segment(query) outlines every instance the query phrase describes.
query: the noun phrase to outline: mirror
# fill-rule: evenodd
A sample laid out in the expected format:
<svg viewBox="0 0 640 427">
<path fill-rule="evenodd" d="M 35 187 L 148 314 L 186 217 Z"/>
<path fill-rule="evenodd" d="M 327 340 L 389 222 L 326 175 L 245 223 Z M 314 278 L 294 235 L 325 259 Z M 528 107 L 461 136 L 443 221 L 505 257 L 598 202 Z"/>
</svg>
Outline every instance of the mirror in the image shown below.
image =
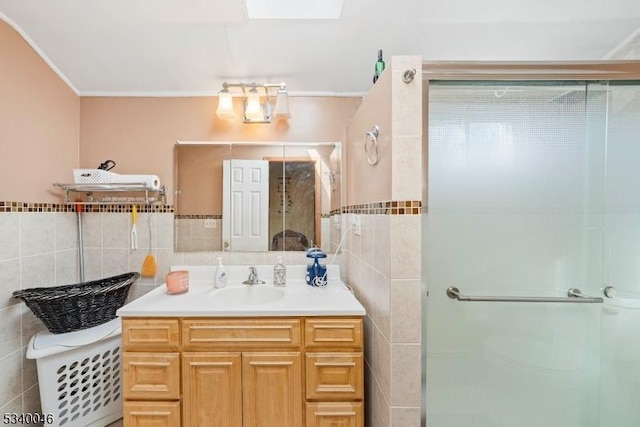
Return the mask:
<svg viewBox="0 0 640 427">
<path fill-rule="evenodd" d="M 250 142 L 177 142 L 174 153 L 175 205 L 175 250 L 181 252 L 204 251 L 303 251 L 316 245 L 326 251 L 331 251 L 331 215 L 340 212 L 341 200 L 341 185 L 342 149 L 340 143 Z"/>
</svg>

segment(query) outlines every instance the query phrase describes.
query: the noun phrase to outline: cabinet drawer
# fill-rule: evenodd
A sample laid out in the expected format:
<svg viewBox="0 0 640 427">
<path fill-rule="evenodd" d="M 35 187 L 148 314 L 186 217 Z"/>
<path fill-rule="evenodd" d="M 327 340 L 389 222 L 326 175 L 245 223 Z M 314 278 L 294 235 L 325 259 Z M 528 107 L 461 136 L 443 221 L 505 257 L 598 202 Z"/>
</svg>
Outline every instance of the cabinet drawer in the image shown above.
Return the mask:
<svg viewBox="0 0 640 427">
<path fill-rule="evenodd" d="M 180 402 L 125 402 L 123 406 L 123 417 L 124 425 L 131 427 L 180 427 Z"/>
<path fill-rule="evenodd" d="M 143 351 L 154 350 L 175 351 L 179 349 L 179 323 L 178 319 L 140 319 L 126 318 L 122 320 L 122 338 L 124 350 L 141 350 Z"/>
<path fill-rule="evenodd" d="M 305 345 L 308 347 L 340 347 L 361 348 L 363 341 L 363 322 L 361 318 L 335 319 L 318 318 L 316 319 L 305 319 Z"/>
<path fill-rule="evenodd" d="M 364 386 L 363 353 L 306 353 L 306 397 L 310 400 L 362 400 Z"/>
<path fill-rule="evenodd" d="M 180 360 L 179 353 L 149 353 L 125 352 L 122 357 L 123 371 L 123 395 L 125 399 L 142 400 L 178 400 L 180 396 Z"/>
<path fill-rule="evenodd" d="M 306 403 L 306 427 L 323 427 L 327 426 L 338 427 L 364 427 L 364 415 L 363 404 L 360 402 L 340 402 L 336 403 L 314 402 Z"/>
<path fill-rule="evenodd" d="M 265 348 L 286 348 L 299 347 L 301 343 L 301 328 L 300 319 L 182 319 L 182 345 L 185 350 L 218 348 L 230 349 L 234 348 L 243 349 L 260 347 Z"/>
</svg>

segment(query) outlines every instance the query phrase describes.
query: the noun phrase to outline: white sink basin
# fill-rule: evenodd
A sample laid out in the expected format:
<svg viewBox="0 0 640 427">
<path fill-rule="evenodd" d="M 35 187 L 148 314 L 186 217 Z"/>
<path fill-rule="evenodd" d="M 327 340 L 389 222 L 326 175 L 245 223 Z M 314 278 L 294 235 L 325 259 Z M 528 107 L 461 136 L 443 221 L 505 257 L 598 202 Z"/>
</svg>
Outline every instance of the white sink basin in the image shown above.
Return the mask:
<svg viewBox="0 0 640 427">
<path fill-rule="evenodd" d="M 224 288 L 217 291 L 212 295 L 217 304 L 226 305 L 258 305 L 270 303 L 277 301 L 284 296 L 284 290 L 264 285 L 247 285 L 245 286 L 237 286 Z"/>
<path fill-rule="evenodd" d="M 181 294 L 168 294 L 165 286 L 160 286 L 120 308 L 116 315 L 123 317 L 232 317 L 327 316 L 362 316 L 366 314 L 364 308 L 351 292 L 340 282 L 339 265 L 328 265 L 328 285 L 320 288 L 307 285 L 304 279 L 307 268 L 306 264 L 287 265 L 287 287 L 275 287 L 269 282 L 265 284 L 247 285 L 242 284 L 249 273 L 249 267 L 245 265 L 226 265 L 228 286 L 218 289 L 213 286 L 215 266 L 171 266 L 172 271 L 181 270 L 189 270 L 189 291 Z M 256 265 L 258 277 L 267 278 L 272 274 L 273 265 Z"/>
</svg>

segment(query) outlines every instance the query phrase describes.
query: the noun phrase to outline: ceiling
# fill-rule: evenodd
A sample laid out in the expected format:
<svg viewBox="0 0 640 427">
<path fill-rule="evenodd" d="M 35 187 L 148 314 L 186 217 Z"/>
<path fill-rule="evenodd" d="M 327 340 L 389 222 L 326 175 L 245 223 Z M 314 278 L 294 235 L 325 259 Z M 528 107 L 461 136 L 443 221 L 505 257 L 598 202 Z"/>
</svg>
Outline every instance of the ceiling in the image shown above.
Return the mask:
<svg viewBox="0 0 640 427">
<path fill-rule="evenodd" d="M 249 20 L 243 0 L 0 0 L 0 17 L 16 28 L 65 80 L 81 95 L 105 95 L 192 96 L 217 94 L 223 81 L 235 82 L 286 83 L 291 95 L 360 95 L 370 90 L 377 50 L 382 49 L 386 60 L 393 55 L 421 55 L 425 60 L 596 60 L 604 58 L 640 31 L 640 0 L 344 0 L 340 19 L 270 20 Z M 313 3 L 321 0 L 298 0 Z"/>
</svg>

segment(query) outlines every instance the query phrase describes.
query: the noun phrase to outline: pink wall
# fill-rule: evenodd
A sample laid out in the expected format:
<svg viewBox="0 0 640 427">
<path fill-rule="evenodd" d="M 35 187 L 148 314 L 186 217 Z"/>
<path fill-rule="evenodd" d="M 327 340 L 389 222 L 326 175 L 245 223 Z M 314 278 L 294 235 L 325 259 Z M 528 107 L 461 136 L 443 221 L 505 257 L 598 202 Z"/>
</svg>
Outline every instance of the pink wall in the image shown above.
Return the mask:
<svg viewBox="0 0 640 427">
<path fill-rule="evenodd" d="M 350 205 L 392 200 L 392 151 L 391 147 L 392 129 L 392 111 L 391 70 L 386 70 L 364 98 L 360 107 L 354 115 L 347 129 L 346 163 L 345 168 L 347 175 L 347 193 L 345 203 Z M 378 140 L 378 147 L 379 161 L 377 165 L 369 165 L 364 149 L 365 134 L 377 124 L 380 129 Z"/>
<path fill-rule="evenodd" d="M 346 141 L 346 128 L 363 99 L 352 97 L 290 97 L 291 119 L 287 122 L 246 125 L 239 119 L 232 122 L 219 120 L 215 115 L 217 97 L 160 98 L 156 97 L 78 97 L 11 26 L 0 20 L 0 55 L 3 59 L 0 74 L 0 155 L 3 165 L 0 169 L 0 182 L 4 184 L 0 193 L 0 200 L 10 201 L 58 203 L 62 201 L 62 192 L 52 186 L 54 182 L 72 183 L 72 168 L 94 168 L 108 158 L 117 162 L 114 172 L 126 174 L 156 174 L 168 188 L 168 203 L 173 204 L 173 147 L 177 140 L 208 141 L 290 141 L 303 142 L 326 141 Z M 236 105 L 237 113 L 242 106 Z"/>
<path fill-rule="evenodd" d="M 217 105 L 217 97 L 151 98 L 134 98 L 82 97 L 80 103 L 81 126 L 80 135 L 81 142 L 80 157 L 80 167 L 96 167 L 107 158 L 116 161 L 117 165 L 113 172 L 127 174 L 157 174 L 168 189 L 168 203 L 173 204 L 173 150 L 176 141 L 295 141 L 302 142 L 325 141 L 345 141 L 348 122 L 361 102 L 361 98 L 341 97 L 290 97 L 290 110 L 293 117 L 287 122 L 276 122 L 269 124 L 243 124 L 241 120 L 225 121 L 217 119 L 215 112 Z M 237 104 L 236 112 L 242 108 Z"/>
<path fill-rule="evenodd" d="M 0 158 L 2 162 L 0 169 L 0 200 L 30 202 L 60 202 L 60 193 L 51 185 L 55 182 L 69 182 L 73 168 L 78 166 L 80 103 L 79 98 L 12 27 L 0 19 L 0 94 Z"/>
</svg>

